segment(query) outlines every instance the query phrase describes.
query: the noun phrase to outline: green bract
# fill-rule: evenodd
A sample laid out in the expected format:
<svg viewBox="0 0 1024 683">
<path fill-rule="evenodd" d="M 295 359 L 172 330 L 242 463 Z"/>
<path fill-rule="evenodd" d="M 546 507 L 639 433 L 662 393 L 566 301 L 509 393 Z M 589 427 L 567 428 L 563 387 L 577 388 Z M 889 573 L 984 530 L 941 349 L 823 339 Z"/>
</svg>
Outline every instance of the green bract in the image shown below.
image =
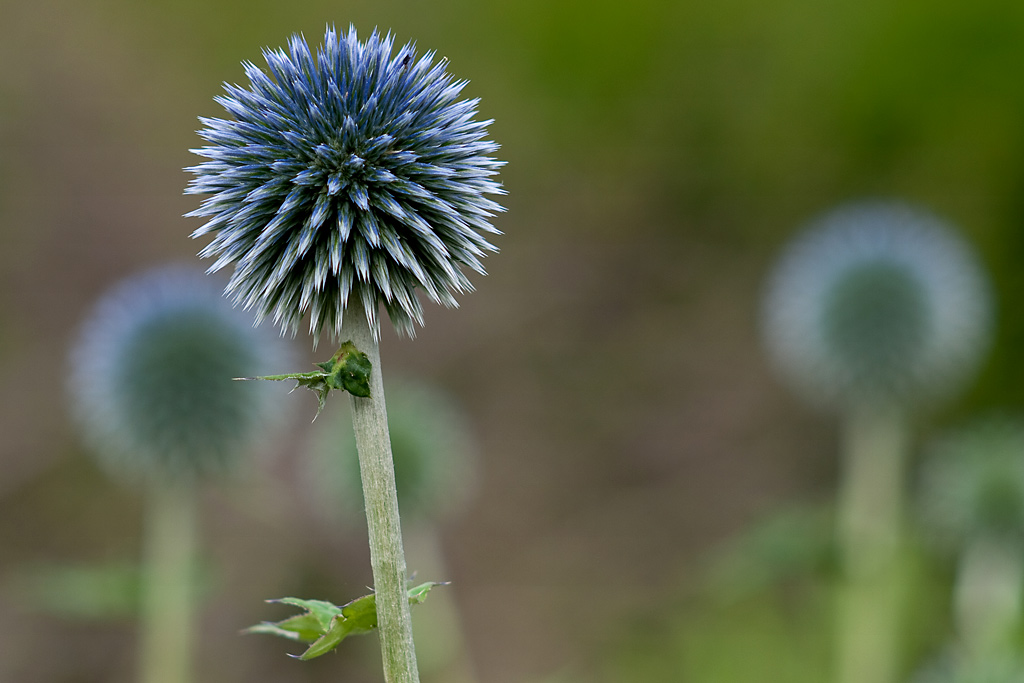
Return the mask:
<svg viewBox="0 0 1024 683">
<path fill-rule="evenodd" d="M 259 633 L 279 636 L 308 644 L 308 648 L 296 658 L 306 660 L 316 658 L 333 650 L 348 636 L 365 634 L 377 629 L 378 619 L 375 594 L 370 594 L 353 600 L 343 606 L 320 600 L 311 600 L 288 597 L 267 602 L 287 604 L 305 610 L 300 614 L 278 622 L 265 622 L 246 629 L 246 633 Z M 421 604 L 433 587 L 447 584 L 434 582 L 427 582 L 407 589 L 409 605 Z"/>
</svg>

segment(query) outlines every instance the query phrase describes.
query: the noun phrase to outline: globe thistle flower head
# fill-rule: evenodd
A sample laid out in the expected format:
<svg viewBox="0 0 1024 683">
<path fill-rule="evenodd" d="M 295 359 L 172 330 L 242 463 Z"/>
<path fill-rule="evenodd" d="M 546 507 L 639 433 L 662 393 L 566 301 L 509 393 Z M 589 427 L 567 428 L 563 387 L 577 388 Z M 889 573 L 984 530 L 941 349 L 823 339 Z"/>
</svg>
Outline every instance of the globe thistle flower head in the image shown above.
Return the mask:
<svg viewBox="0 0 1024 683">
<path fill-rule="evenodd" d="M 101 299 L 84 325 L 71 354 L 70 385 L 71 406 L 89 445 L 112 474 L 127 479 L 187 480 L 230 469 L 243 450 L 270 422 L 270 400 L 276 388 L 266 383 L 234 382 L 233 377 L 251 375 L 284 360 L 281 342 L 252 327 L 250 318 L 230 307 L 213 283 L 199 270 L 174 266 L 157 269 L 126 280 Z"/>
<path fill-rule="evenodd" d="M 923 464 L 920 480 L 920 508 L 923 520 L 941 544 L 957 546 L 979 534 L 1013 537 L 1024 540 L 1024 422 L 1003 418 L 988 418 L 974 423 L 944 436 L 932 445 Z"/>
<path fill-rule="evenodd" d="M 941 219 L 900 202 L 868 201 L 843 206 L 818 219 L 784 252 L 768 284 L 762 312 L 762 326 L 767 347 L 783 374 L 807 397 L 819 403 L 846 405 L 880 400 L 912 405 L 936 400 L 950 393 L 972 375 L 989 343 L 993 318 L 990 289 L 986 276 L 969 248 Z"/>
<path fill-rule="evenodd" d="M 263 50 L 268 70 L 244 63 L 248 87 L 225 84 L 226 94 L 215 99 L 233 118 L 200 118 L 205 128 L 198 132 L 210 145 L 192 151 L 207 160 L 187 170 L 195 175 L 185 192 L 208 195 L 191 215 L 209 219 L 192 236 L 213 235 L 200 256 L 217 258 L 209 270 L 235 266 L 226 290 L 237 304 L 256 310 L 258 321 L 268 316 L 294 335 L 304 315 L 310 315 L 310 332 L 318 335 L 325 328 L 337 338 L 348 302 L 359 302 L 373 331 L 379 335 L 377 312 L 381 304 L 397 328 L 411 337 L 424 317 L 417 290 L 436 303 L 456 307 L 455 294 L 472 290 L 465 269 L 484 274 L 481 258 L 497 249 L 487 239 L 497 232 L 490 219 L 503 208 L 487 196 L 505 194 L 493 177 L 503 163 L 490 156 L 499 146 L 485 137 L 490 120 L 476 121 L 478 99 L 458 99 L 467 82 L 453 79 L 431 51 L 418 58 L 411 42 L 393 54 L 393 36 L 374 33 L 363 42 L 352 27 L 345 34 L 328 27 L 323 44 L 314 55 L 300 35 L 292 36 L 288 50 Z"/>
</svg>

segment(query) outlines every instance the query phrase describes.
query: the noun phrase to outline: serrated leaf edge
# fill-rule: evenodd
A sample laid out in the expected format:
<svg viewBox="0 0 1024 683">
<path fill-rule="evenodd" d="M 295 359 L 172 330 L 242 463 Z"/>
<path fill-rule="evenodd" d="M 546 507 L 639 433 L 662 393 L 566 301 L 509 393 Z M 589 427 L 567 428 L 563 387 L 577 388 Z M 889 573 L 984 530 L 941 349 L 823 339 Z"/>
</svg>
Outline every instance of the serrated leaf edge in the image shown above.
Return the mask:
<svg viewBox="0 0 1024 683">
<path fill-rule="evenodd" d="M 310 638 L 304 638 L 299 632 L 282 627 L 283 624 L 310 617 L 323 629 L 323 633 L 301 654 L 288 656 L 305 661 L 318 657 L 331 651 L 350 635 L 357 635 L 370 632 L 376 628 L 376 617 L 375 594 L 371 593 L 357 598 L 341 606 L 326 601 L 290 597 L 266 600 L 270 603 L 288 604 L 306 610 L 305 614 L 294 615 L 278 622 L 263 622 L 242 631 L 246 634 L 253 633 L 280 636 L 296 642 L 310 642 Z M 447 582 L 425 582 L 407 590 L 410 605 L 421 604 L 432 588 L 451 584 Z M 316 606 L 322 612 L 335 612 L 326 625 L 309 606 Z M 374 606 L 367 612 L 352 613 L 361 602 L 370 602 Z M 372 626 L 362 626 L 363 617 L 373 613 Z"/>
</svg>

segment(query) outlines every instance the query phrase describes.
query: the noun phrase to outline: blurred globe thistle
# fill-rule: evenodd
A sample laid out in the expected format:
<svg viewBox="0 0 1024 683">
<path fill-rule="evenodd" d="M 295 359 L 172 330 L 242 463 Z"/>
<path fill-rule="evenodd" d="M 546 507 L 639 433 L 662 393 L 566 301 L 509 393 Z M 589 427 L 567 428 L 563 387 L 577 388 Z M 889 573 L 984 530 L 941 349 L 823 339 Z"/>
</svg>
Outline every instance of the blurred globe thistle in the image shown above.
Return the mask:
<svg viewBox="0 0 1024 683">
<path fill-rule="evenodd" d="M 152 270 L 124 281 L 101 299 L 83 327 L 71 353 L 70 390 L 73 411 L 90 446 L 114 475 L 132 480 L 184 480 L 226 470 L 269 421 L 271 395 L 277 388 L 269 384 L 236 382 L 232 378 L 255 373 L 285 359 L 281 342 L 254 328 L 246 315 L 232 309 L 201 270 L 172 266 Z"/>
<path fill-rule="evenodd" d="M 813 400 L 846 405 L 881 399 L 910 403 L 936 399 L 950 392 L 971 376 L 989 343 L 993 317 L 990 289 L 986 276 L 969 247 L 939 218 L 904 203 L 881 201 L 864 201 L 843 206 L 818 219 L 785 251 L 770 280 L 762 311 L 765 342 L 784 375 Z"/>
<path fill-rule="evenodd" d="M 960 544 L 980 534 L 989 534 L 998 537 L 1013 537 L 1024 542 L 1024 422 L 1002 418 L 988 418 L 946 435 L 931 446 L 923 463 L 920 481 L 920 507 L 924 522 L 942 541 Z"/>
<path fill-rule="evenodd" d="M 478 99 L 458 100 L 466 81 L 454 81 L 432 51 L 418 58 L 411 42 L 392 55 L 393 38 L 375 33 L 361 43 L 352 26 L 345 34 L 328 27 L 323 44 L 313 56 L 301 35 L 291 37 L 288 50 L 263 50 L 269 73 L 250 63 L 244 63 L 249 88 L 225 84 L 226 95 L 216 98 L 234 119 L 201 118 L 201 135 L 211 145 L 192 151 L 209 160 L 189 169 L 195 176 L 185 192 L 209 195 L 191 215 L 209 218 L 192 236 L 214 235 L 199 255 L 217 258 L 210 271 L 235 264 L 226 290 L 237 304 L 256 309 L 258 321 L 268 316 L 294 335 L 303 316 L 310 313 L 310 331 L 317 335 L 326 327 L 337 337 L 350 296 L 360 302 L 372 331 L 379 336 L 378 307 L 382 303 L 398 330 L 413 336 L 415 323 L 422 324 L 422 309 L 415 290 L 422 289 L 430 300 L 452 307 L 458 305 L 453 295 L 473 289 L 462 268 L 484 273 L 480 258 L 496 249 L 485 236 L 498 233 L 489 220 L 503 208 L 485 196 L 505 194 L 492 178 L 503 163 L 489 156 L 499 145 L 484 138 L 490 121 L 474 121 Z"/>
<path fill-rule="evenodd" d="M 388 417 L 398 494 L 403 514 L 420 521 L 437 521 L 464 508 L 476 492 L 477 475 L 476 449 L 466 417 L 458 406 L 447 395 L 435 388 L 418 384 L 396 384 L 388 388 Z M 312 484 L 326 511 L 339 513 L 350 519 L 360 519 L 363 508 L 363 496 L 354 433 L 348 420 L 326 422 L 310 471 Z"/>
</svg>

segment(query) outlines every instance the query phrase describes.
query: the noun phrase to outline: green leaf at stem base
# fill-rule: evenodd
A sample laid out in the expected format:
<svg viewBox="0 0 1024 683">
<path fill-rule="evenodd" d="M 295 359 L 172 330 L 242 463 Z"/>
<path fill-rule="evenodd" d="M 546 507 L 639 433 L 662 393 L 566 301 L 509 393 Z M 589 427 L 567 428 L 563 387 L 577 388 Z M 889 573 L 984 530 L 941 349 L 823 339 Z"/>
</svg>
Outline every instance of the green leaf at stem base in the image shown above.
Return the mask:
<svg viewBox="0 0 1024 683">
<path fill-rule="evenodd" d="M 288 597 L 267 602 L 288 604 L 303 609 L 304 613 L 276 622 L 264 622 L 246 629 L 244 633 L 258 633 L 275 635 L 299 642 L 310 643 L 306 651 L 296 657 L 302 660 L 309 660 L 327 653 L 335 648 L 348 636 L 368 633 L 377 627 L 377 616 L 375 595 L 371 593 L 340 606 L 322 600 L 307 600 Z M 433 586 L 447 585 L 447 582 L 428 582 L 408 589 L 408 597 L 411 605 L 422 603 Z"/>
</svg>

